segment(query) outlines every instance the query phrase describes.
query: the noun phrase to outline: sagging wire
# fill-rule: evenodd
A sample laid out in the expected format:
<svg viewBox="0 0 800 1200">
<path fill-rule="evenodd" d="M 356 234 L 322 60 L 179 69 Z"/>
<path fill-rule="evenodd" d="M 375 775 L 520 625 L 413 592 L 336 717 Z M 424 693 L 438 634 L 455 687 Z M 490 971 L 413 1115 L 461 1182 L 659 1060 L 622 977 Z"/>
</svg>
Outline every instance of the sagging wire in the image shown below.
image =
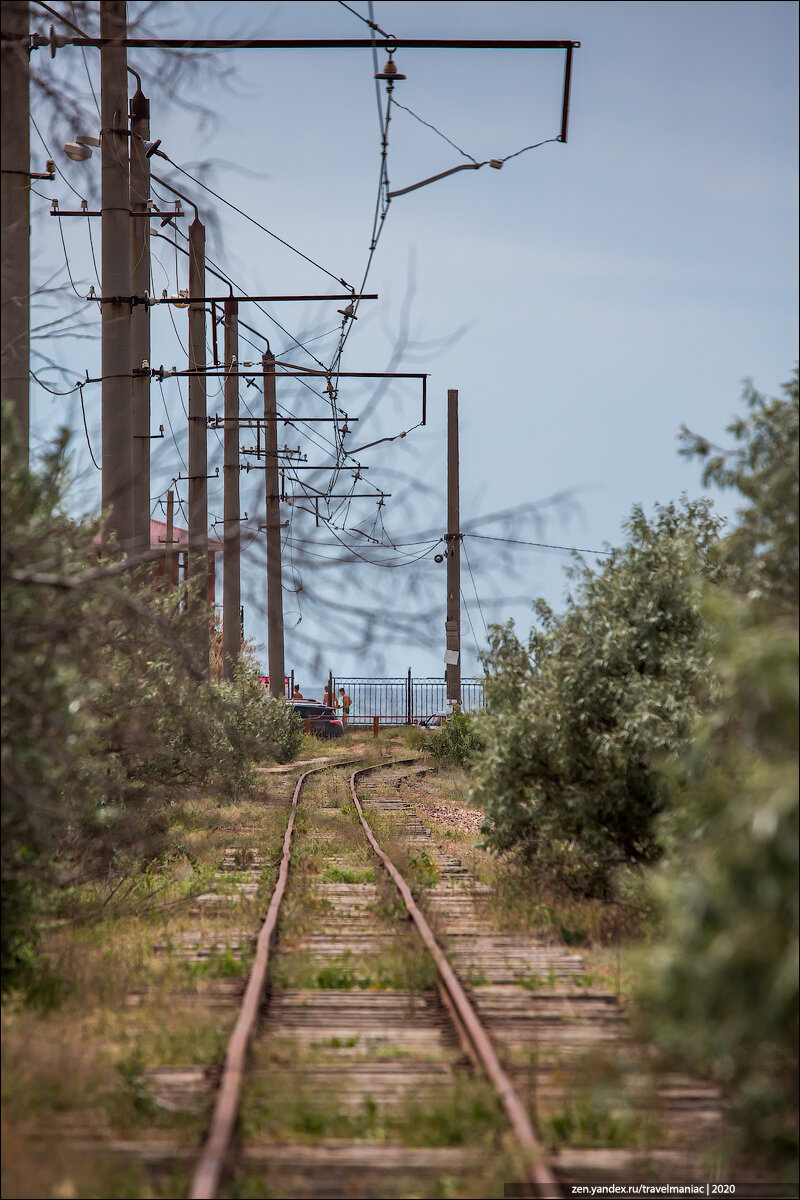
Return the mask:
<svg viewBox="0 0 800 1200">
<path fill-rule="evenodd" d="M 42 381 L 29 366 L 29 373 L 38 386 L 52 395 L 59 397 L 71 395 L 77 391 L 79 393 L 86 444 L 94 467 L 99 471 L 101 468 L 94 455 L 88 428 L 83 391 L 83 381 L 77 381 L 73 387 L 65 391 L 60 391 L 52 388 Z M 59 369 L 66 371 L 65 367 Z"/>
<path fill-rule="evenodd" d="M 295 629 L 302 621 L 303 617 L 301 595 L 303 588 L 302 576 L 299 570 L 295 568 L 294 557 L 294 547 L 291 541 L 292 524 L 294 517 L 294 511 L 291 511 L 289 517 L 288 525 L 283 545 L 288 546 L 290 553 L 290 567 L 295 585 L 292 590 L 296 598 L 297 608 L 297 620 L 294 627 Z M 295 584 L 295 575 L 299 582 Z"/>
<path fill-rule="evenodd" d="M 522 148 L 504 157 L 498 161 L 504 163 L 530 150 L 535 149 L 547 144 L 561 141 L 560 135 L 552 137 Z"/>
<path fill-rule="evenodd" d="M 257 308 L 271 321 L 291 340 L 294 345 L 304 351 L 323 371 L 327 373 L 327 369 L 324 363 L 313 354 L 307 347 L 307 343 L 302 343 L 275 319 L 261 304 L 257 303 Z M 334 455 L 336 463 L 333 469 L 334 473 L 331 478 L 329 490 L 334 486 L 335 472 L 340 464 L 340 455 L 346 453 L 340 439 L 334 442 L 322 439 Z M 319 449 L 324 449 L 323 445 L 314 437 L 301 417 L 294 418 L 293 414 L 289 414 L 293 422 L 298 426 L 302 426 L 307 436 Z M 228 273 L 207 255 L 206 260 L 209 265 L 218 269 L 221 277 L 224 276 L 231 286 L 239 286 Z M 176 288 L 179 289 L 179 284 L 177 262 L 177 252 L 179 248 L 184 255 L 188 252 L 182 247 L 178 247 L 177 237 L 173 240 L 165 238 L 175 249 L 176 259 Z M 300 377 L 297 381 L 314 395 L 323 398 L 322 394 Z M 186 347 L 184 347 L 177 330 L 172 312 L 170 311 L 171 320 L 183 352 L 187 353 Z M 261 337 L 269 344 L 269 339 L 258 331 L 252 330 L 257 336 Z M 173 226 L 176 234 L 180 233 L 185 238 L 186 234 L 176 226 Z M 244 338 L 247 343 L 257 350 L 259 349 L 248 339 Z M 332 330 L 326 333 L 317 336 L 321 337 L 328 336 L 330 332 L 336 332 Z M 252 416 L 254 415 L 245 401 L 245 405 Z M 164 271 L 163 263 L 154 255 Z M 158 197 L 158 193 L 154 188 L 154 194 Z M 281 354 L 289 353 L 287 349 Z M 162 237 L 165 235 L 157 234 Z M 312 341 L 317 339 L 308 339 Z M 336 427 L 338 433 L 338 425 Z"/>
<path fill-rule="evenodd" d="M 439 545 L 445 540 L 440 535 L 439 537 L 410 542 L 386 543 L 382 543 L 375 539 L 377 548 L 390 549 L 398 549 L 405 546 L 415 546 L 424 545 L 432 549 Z M 295 539 L 299 545 L 308 545 L 321 546 L 331 548 L 335 548 L 335 544 L 320 542 L 316 540 L 296 536 Z M 351 528 L 350 533 L 362 532 L 355 528 Z"/>
<path fill-rule="evenodd" d="M 341 548 L 351 557 L 335 558 L 307 548 L 302 552 L 309 556 L 318 558 L 336 565 L 341 565 L 352 563 L 354 557 L 369 565 L 391 569 L 396 569 L 414 565 L 426 556 L 428 552 L 411 559 L 402 559 L 392 562 L 382 562 L 367 558 L 357 552 L 354 547 L 341 540 Z M 332 528 L 333 537 L 338 536 Z M 323 520 L 322 515 L 319 520 Z"/>
<path fill-rule="evenodd" d="M 188 473 L 188 466 L 184 459 L 174 432 L 163 387 L 163 382 L 159 380 L 159 386 L 166 418 L 169 426 L 172 439 L 179 457 L 184 469 Z"/>
<path fill-rule="evenodd" d="M 464 596 L 463 589 L 460 589 L 460 596 L 461 604 L 466 614 L 471 633 L 476 647 L 476 651 L 479 656 L 480 653 L 480 649 L 471 618 L 468 605 Z"/>
<path fill-rule="evenodd" d="M 172 160 L 164 151 L 159 150 L 155 152 L 167 161 L 177 170 L 203 189 L 249 221 L 261 230 L 328 276 L 335 281 L 342 284 L 348 291 L 354 292 L 354 288 L 341 277 L 336 275 L 262 224 L 248 213 L 220 194 Z"/>
<path fill-rule="evenodd" d="M 86 441 L 93 464 L 98 471 L 102 469 L 95 458 L 91 444 L 88 428 L 83 392 L 83 386 L 79 383 L 77 386 L 79 391 L 83 423 Z"/>
<path fill-rule="evenodd" d="M 462 537 L 471 537 L 483 540 L 492 540 L 512 544 L 577 553 L 582 553 L 606 556 L 610 556 L 613 551 L 579 548 L 569 546 L 541 543 L 517 539 L 500 537 L 496 535 L 483 535 L 470 532 L 462 533 Z"/>
<path fill-rule="evenodd" d="M 94 103 L 97 111 L 98 117 L 101 117 L 101 112 L 100 105 L 97 98 L 89 70 L 85 47 L 81 47 L 81 52 L 84 68 L 87 78 Z M 74 3 L 71 3 L 72 15 L 76 15 Z M 71 23 L 61 16 L 61 18 L 67 25 Z M 78 26 L 72 25 L 73 30 Z M 47 7 L 45 4 L 43 7 Z"/>
<path fill-rule="evenodd" d="M 475 594 L 476 599 L 483 624 L 488 643 L 488 629 L 481 604 L 474 576 L 471 566 L 466 546 L 462 539 L 461 544 L 464 551 L 465 558 Z"/>
<path fill-rule="evenodd" d="M 78 381 L 73 387 L 65 391 L 59 391 L 52 388 L 38 378 L 33 369 L 29 367 L 29 374 L 41 388 L 52 395 L 60 397 L 71 395 L 82 386 Z"/>
<path fill-rule="evenodd" d="M 370 19 L 367 23 L 372 27 L 372 52 L 381 139 L 381 154 L 379 178 L 368 257 L 359 291 L 363 293 L 380 237 L 383 231 L 390 204 L 388 170 L 389 127 L 394 83 L 393 79 L 387 79 L 387 93 L 386 114 L 383 114 L 378 81 L 379 76 L 374 32 L 377 27 L 373 21 L 374 11 L 370 0 L 369 9 Z M 341 448 L 341 455 L 346 456 L 336 418 L 336 402 L 339 391 L 331 385 L 330 376 L 340 366 L 345 347 L 356 319 L 360 302 L 354 299 L 343 312 L 342 327 L 338 344 L 331 361 L 328 390 L 330 398 L 336 439 Z M 334 487 L 337 475 L 334 470 L 329 490 Z M 340 457 L 337 449 L 337 465 Z"/>
<path fill-rule="evenodd" d="M 369 19 L 364 17 L 342 0 L 339 0 L 340 5 L 346 9 L 358 19 L 370 27 L 370 29 L 391 41 L 395 41 L 395 36 L 387 33 L 378 25 L 374 21 L 374 13 L 372 0 L 368 3 L 368 10 L 370 15 Z"/>
<path fill-rule="evenodd" d="M 460 147 L 434 125 L 426 121 L 411 109 L 395 100 L 394 103 L 396 107 L 401 109 L 413 117 L 420 123 L 433 131 L 444 140 L 460 154 L 473 163 L 477 164 L 477 160 L 471 155 Z"/>
<path fill-rule="evenodd" d="M 379 241 L 384 228 L 390 205 L 388 169 L 389 130 L 393 98 L 393 82 L 390 78 L 387 82 L 387 94 L 386 111 L 381 123 L 381 150 L 379 179 L 367 262 L 358 292 L 363 293 Z M 356 299 L 350 305 L 344 316 L 339 343 L 332 359 L 330 369 L 331 373 L 339 367 L 347 341 L 351 332 L 360 302 Z"/>
<path fill-rule="evenodd" d="M 31 116 L 31 122 L 49 158 L 56 162 L 55 169 L 59 176 L 61 177 L 68 187 L 80 200 L 85 201 L 87 198 L 80 193 L 63 173 L 59 167 L 51 151 L 42 135 L 34 118 Z"/>
<path fill-rule="evenodd" d="M 347 550 L 355 557 L 362 561 L 371 565 L 395 569 L 399 567 L 410 566 L 420 561 L 431 554 L 435 548 L 436 543 L 418 555 L 413 557 L 404 556 L 405 560 L 399 559 L 394 562 L 381 562 L 366 557 L 358 552 L 354 547 L 349 545 L 339 538 L 335 529 L 329 526 L 334 537 L 341 545 L 343 549 Z"/>
<path fill-rule="evenodd" d="M 99 288 L 102 292 L 102 287 L 100 279 L 100 275 L 96 259 L 91 228 L 91 220 L 87 214 L 87 227 L 91 254 L 96 280 Z"/>
<path fill-rule="evenodd" d="M 79 36 L 83 38 L 88 38 L 91 36 L 81 29 L 61 13 L 56 10 L 42 0 L 35 0 L 33 1 L 74 31 Z M 70 4 L 74 15 L 75 16 L 74 4 Z"/>
<path fill-rule="evenodd" d="M 317 338 L 310 339 L 305 343 L 301 342 L 275 318 L 266 310 L 260 302 L 254 302 L 256 308 L 282 332 L 291 342 L 293 347 L 303 350 L 323 371 L 327 370 L 325 363 L 306 348 L 308 344 Z M 239 288 L 244 292 L 244 288 L 206 253 L 206 263 L 217 270 L 230 286 Z M 250 330 L 269 344 L 269 339 L 258 331 L 247 325 L 239 319 L 239 325 Z M 177 277 L 177 251 L 188 254 L 185 249 L 169 239 L 165 238 L 175 249 L 176 255 L 176 279 Z M 180 233 L 182 237 L 187 238 L 183 230 L 173 226 L 176 233 Z M 276 355 L 276 359 L 289 351 L 290 347 Z M 336 327 L 328 333 L 319 335 L 319 337 L 327 336 L 331 333 L 336 332 Z M 158 233 L 157 236 L 164 237 L 165 235 Z"/>
<path fill-rule="evenodd" d="M 508 161 L 528 151 L 553 142 L 561 141 L 560 135 L 552 137 L 524 147 L 502 158 L 494 158 L 480 162 L 470 154 L 464 150 L 443 133 L 438 127 L 420 117 L 417 113 L 395 100 L 394 105 L 411 115 L 414 119 L 434 132 L 477 168 L 487 165 L 499 167 Z"/>
<path fill-rule="evenodd" d="M 69 281 L 73 291 L 80 299 L 85 299 L 83 293 L 78 291 L 73 280 L 69 259 L 64 237 L 61 216 L 58 214 L 58 225 Z"/>
</svg>

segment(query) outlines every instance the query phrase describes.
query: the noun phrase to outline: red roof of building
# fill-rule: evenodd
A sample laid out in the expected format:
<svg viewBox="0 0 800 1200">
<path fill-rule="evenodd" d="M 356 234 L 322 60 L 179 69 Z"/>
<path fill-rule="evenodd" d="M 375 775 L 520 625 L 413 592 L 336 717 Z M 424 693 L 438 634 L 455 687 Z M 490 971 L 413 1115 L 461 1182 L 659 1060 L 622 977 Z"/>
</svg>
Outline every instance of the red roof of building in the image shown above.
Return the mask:
<svg viewBox="0 0 800 1200">
<path fill-rule="evenodd" d="M 152 547 L 164 547 L 166 543 L 167 526 L 165 522 L 150 518 L 150 542 Z M 188 531 L 176 525 L 173 525 L 173 541 L 181 545 L 188 545 Z M 224 547 L 221 541 L 209 537 L 208 542 L 209 549 L 216 553 L 222 552 Z"/>
<path fill-rule="evenodd" d="M 166 549 L 166 542 L 167 526 L 165 522 L 150 518 L 150 542 L 151 548 Z M 176 525 L 173 525 L 173 543 L 182 546 L 188 546 L 188 531 Z M 209 550 L 216 554 L 222 552 L 224 548 L 222 542 L 209 536 L 208 543 Z M 92 540 L 94 544 L 101 544 L 103 540 L 102 534 L 98 533 Z"/>
</svg>

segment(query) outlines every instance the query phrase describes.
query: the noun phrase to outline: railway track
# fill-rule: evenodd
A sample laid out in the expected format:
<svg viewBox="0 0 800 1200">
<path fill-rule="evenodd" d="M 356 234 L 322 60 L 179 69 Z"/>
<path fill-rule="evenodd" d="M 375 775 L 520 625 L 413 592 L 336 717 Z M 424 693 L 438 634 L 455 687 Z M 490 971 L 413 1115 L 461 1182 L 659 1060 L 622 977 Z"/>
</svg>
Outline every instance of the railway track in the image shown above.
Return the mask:
<svg viewBox="0 0 800 1200">
<path fill-rule="evenodd" d="M 294 1095 L 334 1094 L 338 1107 L 369 1112 L 450 1092 L 455 1094 L 463 1084 L 455 1069 L 466 1059 L 485 1074 L 504 1109 L 518 1147 L 514 1165 L 524 1173 L 533 1195 L 557 1198 L 562 1194 L 521 1100 L 500 1063 L 485 1029 L 401 873 L 379 846 L 358 797 L 356 781 L 388 767 L 383 764 L 354 771 L 349 780 L 350 793 L 366 838 L 390 875 L 438 973 L 438 989 L 422 996 L 404 988 L 376 992 L 367 988 L 273 989 L 265 1023 L 270 1039 L 293 1042 L 295 1051 L 310 1044 L 335 1050 L 357 1047 L 367 1051 L 367 1059 L 319 1062 L 296 1073 Z M 386 1143 L 366 1147 L 360 1137 L 348 1145 L 313 1147 L 246 1139 L 235 1151 L 239 1170 L 265 1176 L 271 1187 L 277 1175 L 298 1194 L 356 1194 L 388 1194 L 389 1179 L 415 1189 L 441 1179 L 476 1173 L 477 1164 L 468 1150 Z M 210 1129 L 190 1190 L 193 1200 L 216 1198 L 229 1159 L 242 1095 L 248 1048 L 253 1038 L 266 985 L 270 952 L 288 882 L 293 835 L 302 789 L 315 770 L 299 777 L 294 793 L 277 884 L 259 937 L 253 966 L 235 1028 L 229 1044 Z M 322 855 L 333 882 L 322 885 L 326 911 L 319 931 L 303 936 L 299 948 L 319 974 L 344 961 L 356 964 L 360 972 L 392 951 L 399 934 L 390 921 L 375 921 L 375 909 L 380 900 L 378 885 L 333 852 Z M 421 769 L 415 763 L 392 763 L 389 770 L 407 775 Z M 350 984 L 355 977 L 350 966 L 341 968 L 341 982 Z M 341 819 L 341 812 L 322 808 L 319 815 Z M 269 1071 L 263 1085 L 270 1089 Z"/>
<path fill-rule="evenodd" d="M 413 806 L 427 770 L 417 760 L 370 765 L 333 763 L 304 772 L 278 811 L 288 814 L 278 870 L 251 844 L 228 846 L 218 876 L 237 880 L 234 889 L 214 888 L 194 901 L 201 928 L 186 930 L 153 949 L 198 964 L 253 944 L 247 915 L 264 911 L 265 881 L 275 880 L 246 983 L 218 978 L 202 995 L 232 1027 L 221 1071 L 200 1066 L 149 1068 L 145 1083 L 162 1111 L 194 1114 L 208 1129 L 199 1158 L 196 1144 L 157 1134 L 150 1141 L 120 1142 L 101 1135 L 82 1151 L 136 1161 L 156 1188 L 141 1195 L 184 1195 L 188 1176 L 190 1197 L 464 1197 L 515 1195 L 558 1199 L 575 1183 L 706 1179 L 702 1149 L 719 1130 L 720 1106 L 714 1090 L 679 1075 L 662 1077 L 656 1087 L 637 1058 L 616 996 L 588 984 L 581 956 L 532 934 L 500 933 L 488 915 L 488 889 L 439 844 Z M 591 1054 L 625 1063 L 626 1086 L 635 1092 L 636 1121 L 609 1116 L 612 1137 L 575 1104 Z M 227 910 L 240 927 L 215 930 L 215 915 Z"/>
<path fill-rule="evenodd" d="M 624 1045 L 627 1030 L 615 996 L 586 987 L 581 957 L 530 935 L 500 934 L 488 927 L 480 909 L 484 891 L 457 859 L 442 854 L 401 790 L 427 769 L 414 762 L 396 762 L 354 770 L 347 785 L 365 841 L 354 842 L 352 813 L 347 803 L 331 804 L 331 783 L 324 784 L 322 800 L 301 808 L 302 791 L 315 772 L 300 777 L 295 789 L 278 882 L 261 933 L 251 978 L 226 1060 L 209 1135 L 189 1193 L 196 1200 L 217 1196 L 225 1172 L 282 1196 L 485 1195 L 510 1183 L 516 1195 L 559 1198 L 565 1182 L 688 1174 L 687 1144 L 718 1128 L 719 1104 L 714 1090 L 674 1076 L 640 1103 L 670 1127 L 657 1146 L 603 1147 L 549 1154 L 530 1121 L 531 1091 L 541 1114 L 557 1110 L 568 1089 L 562 1064 L 592 1048 Z M 243 1091 L 246 1056 L 267 982 L 269 956 L 288 880 L 292 840 L 298 811 L 305 817 L 297 851 L 315 857 L 315 870 L 306 876 L 305 910 L 282 923 L 281 939 L 249 1096 Z M 481 1112 L 473 1145 L 467 1130 L 449 1130 L 437 1139 L 427 1125 L 461 1119 L 464 1096 Z M 387 832 L 409 865 L 410 884 L 380 842 Z M 365 843 L 389 876 L 375 879 Z M 402 963 L 415 986 L 404 987 Z M 425 896 L 424 912 L 413 891 Z M 240 1137 L 232 1141 L 239 1113 Z M 531 989 L 532 977 L 545 983 Z"/>
</svg>

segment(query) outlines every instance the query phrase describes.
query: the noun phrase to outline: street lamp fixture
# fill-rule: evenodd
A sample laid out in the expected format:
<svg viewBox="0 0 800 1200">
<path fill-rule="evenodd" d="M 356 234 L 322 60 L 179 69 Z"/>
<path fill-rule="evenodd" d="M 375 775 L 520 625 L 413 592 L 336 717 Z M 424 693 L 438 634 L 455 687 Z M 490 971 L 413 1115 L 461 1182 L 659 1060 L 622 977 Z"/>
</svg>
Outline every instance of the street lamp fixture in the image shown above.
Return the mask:
<svg viewBox="0 0 800 1200">
<path fill-rule="evenodd" d="M 63 147 L 64 151 L 71 160 L 78 161 L 87 161 L 92 155 L 92 147 L 99 147 L 101 143 L 100 138 L 88 135 L 77 135 L 74 142 L 65 143 Z"/>
</svg>

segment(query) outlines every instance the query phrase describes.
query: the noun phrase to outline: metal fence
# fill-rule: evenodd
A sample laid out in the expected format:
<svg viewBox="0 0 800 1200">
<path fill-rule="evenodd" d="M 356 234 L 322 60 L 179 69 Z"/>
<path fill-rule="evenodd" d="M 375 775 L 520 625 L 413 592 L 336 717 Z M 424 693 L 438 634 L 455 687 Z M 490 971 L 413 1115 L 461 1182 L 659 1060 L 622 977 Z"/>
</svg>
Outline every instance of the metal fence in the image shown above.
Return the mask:
<svg viewBox="0 0 800 1200">
<path fill-rule="evenodd" d="M 339 688 L 343 688 L 352 700 L 349 717 L 350 725 L 372 725 L 374 717 L 378 717 L 381 725 L 411 724 L 430 716 L 448 711 L 445 681 L 440 677 L 414 677 L 410 670 L 405 677 L 333 677 L 333 696 L 338 703 Z M 462 711 L 476 710 L 484 707 L 483 679 L 466 677 L 462 682 Z"/>
</svg>

